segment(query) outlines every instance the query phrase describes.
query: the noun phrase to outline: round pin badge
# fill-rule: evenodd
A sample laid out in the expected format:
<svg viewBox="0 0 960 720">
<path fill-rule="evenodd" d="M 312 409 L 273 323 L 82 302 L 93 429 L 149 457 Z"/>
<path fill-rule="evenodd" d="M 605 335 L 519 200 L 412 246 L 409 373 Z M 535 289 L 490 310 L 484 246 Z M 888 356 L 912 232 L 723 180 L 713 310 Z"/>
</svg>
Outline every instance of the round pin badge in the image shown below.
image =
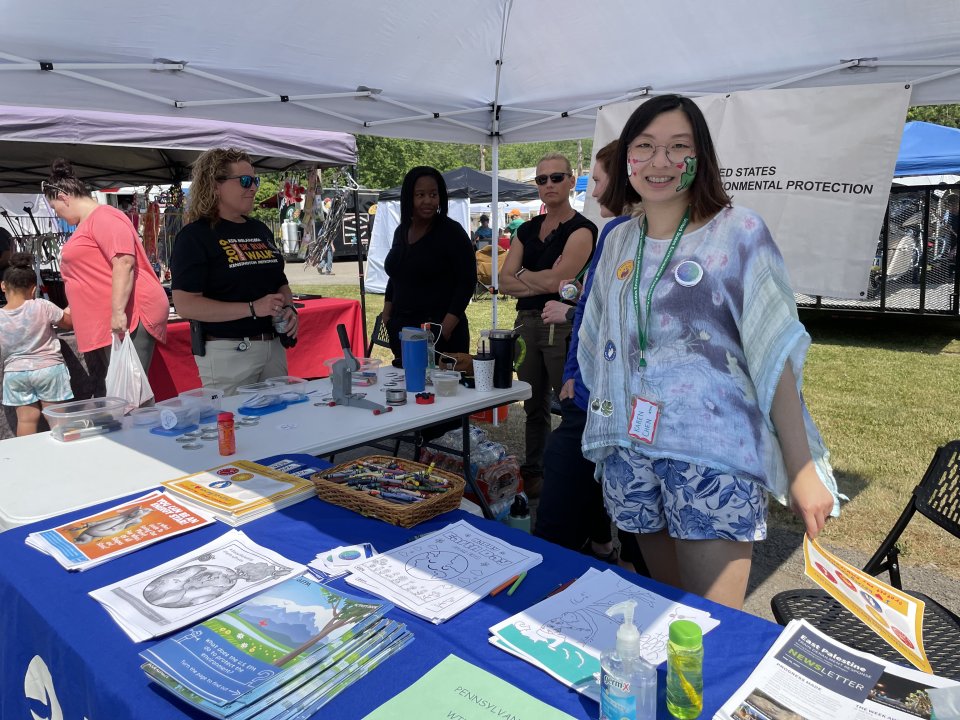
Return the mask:
<svg viewBox="0 0 960 720">
<path fill-rule="evenodd" d="M 685 260 L 678 264 L 674 273 L 676 282 L 683 287 L 691 287 L 696 285 L 702 280 L 704 273 L 703 268 L 696 262 L 692 260 Z"/>
</svg>

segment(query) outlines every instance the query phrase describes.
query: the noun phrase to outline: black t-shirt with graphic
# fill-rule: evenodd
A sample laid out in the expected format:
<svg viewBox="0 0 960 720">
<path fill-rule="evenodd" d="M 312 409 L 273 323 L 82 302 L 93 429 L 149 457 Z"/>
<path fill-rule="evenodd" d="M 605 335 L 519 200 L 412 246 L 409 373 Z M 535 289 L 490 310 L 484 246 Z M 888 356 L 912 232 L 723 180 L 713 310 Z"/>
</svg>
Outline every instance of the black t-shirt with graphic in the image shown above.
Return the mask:
<svg viewBox="0 0 960 720">
<path fill-rule="evenodd" d="M 284 271 L 284 260 L 270 229 L 258 220 L 247 218 L 245 222 L 237 223 L 221 220 L 212 226 L 207 220 L 199 220 L 187 225 L 177 234 L 171 260 L 171 289 L 197 293 L 215 300 L 231 302 L 251 302 L 288 284 Z M 224 322 L 203 322 L 202 326 L 208 335 L 231 338 L 266 333 L 272 331 L 272 318 L 246 318 Z"/>
</svg>

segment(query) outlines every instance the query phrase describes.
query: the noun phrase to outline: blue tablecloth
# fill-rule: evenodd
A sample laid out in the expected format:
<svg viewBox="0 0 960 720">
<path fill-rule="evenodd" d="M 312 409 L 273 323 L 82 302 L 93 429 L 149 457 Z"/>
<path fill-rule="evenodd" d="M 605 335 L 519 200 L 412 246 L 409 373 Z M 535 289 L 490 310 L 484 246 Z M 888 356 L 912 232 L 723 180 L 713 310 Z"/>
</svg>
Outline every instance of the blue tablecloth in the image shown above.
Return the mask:
<svg viewBox="0 0 960 720">
<path fill-rule="evenodd" d="M 67 720 L 125 720 L 129 718 L 200 718 L 208 716 L 185 707 L 151 685 L 139 667 L 138 652 L 151 643 L 134 644 L 87 593 L 182 555 L 224 533 L 229 527 L 219 523 L 162 542 L 81 573 L 69 573 L 52 559 L 25 545 L 26 534 L 90 514 L 88 510 L 0 533 L 0 718 L 22 719 L 63 717 Z M 409 530 L 388 525 L 312 498 L 240 527 L 252 540 L 304 564 L 331 547 L 370 541 L 381 552 L 407 542 L 412 537 L 463 518 L 489 533 L 541 554 L 545 562 L 533 569 L 512 597 L 504 593 L 485 599 L 443 625 L 435 626 L 397 609 L 389 614 L 412 628 L 415 642 L 334 699 L 315 716 L 342 720 L 359 719 L 402 690 L 451 653 L 484 668 L 529 693 L 578 718 L 597 718 L 598 706 L 571 691 L 531 665 L 488 644 L 488 627 L 537 602 L 556 585 L 581 575 L 589 566 L 608 567 L 586 556 L 553 545 L 506 526 L 455 510 Z M 753 669 L 782 629 L 772 623 L 625 573 L 628 578 L 661 594 L 707 610 L 722 623 L 705 637 L 705 698 L 703 718 L 710 718 Z M 663 702 L 664 666 L 660 667 L 659 717 L 668 718 Z M 96 506 L 105 510 L 119 501 Z M 342 579 L 334 584 L 348 590 Z M 51 711 L 56 703 L 63 715 Z"/>
</svg>

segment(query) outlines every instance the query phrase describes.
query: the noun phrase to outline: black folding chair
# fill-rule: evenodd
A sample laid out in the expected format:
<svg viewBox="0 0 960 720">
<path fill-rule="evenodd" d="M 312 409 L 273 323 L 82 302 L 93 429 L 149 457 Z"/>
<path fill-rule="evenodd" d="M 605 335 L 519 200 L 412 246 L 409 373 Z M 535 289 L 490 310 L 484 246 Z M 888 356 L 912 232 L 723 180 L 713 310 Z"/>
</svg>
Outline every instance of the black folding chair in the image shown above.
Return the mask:
<svg viewBox="0 0 960 720">
<path fill-rule="evenodd" d="M 377 314 L 368 345 L 365 351 L 365 356 L 369 358 L 372 354 L 374 347 L 379 346 L 387 349 L 391 349 L 388 333 L 381 314 Z"/>
<path fill-rule="evenodd" d="M 902 590 L 897 542 L 915 514 L 919 513 L 960 540 L 960 441 L 952 441 L 938 449 L 923 478 L 913 491 L 910 500 L 892 529 L 862 570 L 875 576 L 887 571 L 892 586 Z M 856 649 L 869 652 L 891 662 L 906 664 L 905 659 L 878 635 L 823 590 L 800 589 L 781 592 L 772 598 L 771 607 L 778 624 L 785 625 L 792 619 L 803 619 L 831 637 Z M 924 602 L 923 635 L 924 650 L 935 674 L 960 681 L 960 617 L 924 594 L 907 591 L 912 596 Z"/>
</svg>

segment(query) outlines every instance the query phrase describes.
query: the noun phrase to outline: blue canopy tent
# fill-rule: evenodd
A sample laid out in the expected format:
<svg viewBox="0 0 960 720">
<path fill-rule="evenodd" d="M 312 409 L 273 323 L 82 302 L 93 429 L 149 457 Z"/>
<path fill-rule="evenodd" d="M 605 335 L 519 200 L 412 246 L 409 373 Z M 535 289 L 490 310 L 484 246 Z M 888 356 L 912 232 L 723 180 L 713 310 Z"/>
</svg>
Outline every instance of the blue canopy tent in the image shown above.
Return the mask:
<svg viewBox="0 0 960 720">
<path fill-rule="evenodd" d="M 895 177 L 941 175 L 953 175 L 960 174 L 960 129 L 953 128 L 919 121 L 905 123 L 900 150 L 895 168 Z"/>
</svg>

